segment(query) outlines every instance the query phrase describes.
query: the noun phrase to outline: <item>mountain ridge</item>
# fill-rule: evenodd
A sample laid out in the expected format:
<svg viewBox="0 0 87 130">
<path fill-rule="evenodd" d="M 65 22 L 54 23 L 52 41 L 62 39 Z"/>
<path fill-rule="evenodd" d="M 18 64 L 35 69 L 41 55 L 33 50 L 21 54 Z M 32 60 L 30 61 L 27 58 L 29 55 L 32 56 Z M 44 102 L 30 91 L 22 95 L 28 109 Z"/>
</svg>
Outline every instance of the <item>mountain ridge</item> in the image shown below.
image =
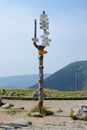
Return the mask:
<svg viewBox="0 0 87 130">
<path fill-rule="evenodd" d="M 62 91 L 74 91 L 76 90 L 76 87 L 78 87 L 77 89 L 80 90 L 87 89 L 87 60 L 83 61 L 79 61 L 73 62 L 67 65 L 61 69 L 57 71 L 51 75 L 47 78 L 45 79 L 44 84 L 45 88 L 56 89 Z M 76 71 L 78 71 L 78 80 L 77 78 L 78 82 L 78 86 L 77 86 L 76 85 Z"/>
<path fill-rule="evenodd" d="M 22 75 L 10 76 L 0 77 L 0 87 L 3 88 L 28 88 L 37 83 L 38 81 L 38 77 L 39 79 L 38 74 L 32 74 L 30 75 Z M 51 74 L 44 74 L 44 76 L 45 78 L 49 76 Z"/>
</svg>

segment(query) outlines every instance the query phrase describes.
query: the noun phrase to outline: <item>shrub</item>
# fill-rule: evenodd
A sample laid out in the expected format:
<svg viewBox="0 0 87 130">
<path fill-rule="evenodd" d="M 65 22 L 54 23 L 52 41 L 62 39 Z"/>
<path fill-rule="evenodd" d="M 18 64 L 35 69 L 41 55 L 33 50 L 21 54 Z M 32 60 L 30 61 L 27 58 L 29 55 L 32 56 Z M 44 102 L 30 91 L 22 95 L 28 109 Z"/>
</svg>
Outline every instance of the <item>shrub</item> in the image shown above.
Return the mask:
<svg viewBox="0 0 87 130">
<path fill-rule="evenodd" d="M 42 111 L 44 112 L 40 113 L 38 105 L 36 106 L 30 110 L 30 113 L 29 111 L 28 116 L 32 116 L 32 113 L 37 113 L 37 116 L 42 117 L 52 115 L 54 114 L 53 111 L 49 110 L 48 108 L 44 107 L 43 106 Z M 38 114 L 39 112 L 39 116 Z"/>
<path fill-rule="evenodd" d="M 74 114 L 74 110 L 72 108 L 71 110 L 70 116 L 73 120 L 77 120 L 77 118 Z"/>
</svg>

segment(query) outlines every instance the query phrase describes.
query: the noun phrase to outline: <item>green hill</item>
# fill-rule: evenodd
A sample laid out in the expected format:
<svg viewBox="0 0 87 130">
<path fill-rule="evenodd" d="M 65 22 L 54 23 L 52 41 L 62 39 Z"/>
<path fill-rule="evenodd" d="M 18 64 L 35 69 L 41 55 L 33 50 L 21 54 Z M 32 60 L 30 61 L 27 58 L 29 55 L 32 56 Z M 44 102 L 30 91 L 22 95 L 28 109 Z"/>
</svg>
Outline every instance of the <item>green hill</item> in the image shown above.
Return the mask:
<svg viewBox="0 0 87 130">
<path fill-rule="evenodd" d="M 87 61 L 77 61 L 79 62 L 74 62 L 66 66 L 60 70 L 56 72 L 47 78 L 44 82 L 44 87 L 46 88 L 55 89 L 63 91 L 72 91 L 76 90 L 76 86 L 78 90 L 82 90 L 87 89 Z M 77 71 L 77 76 L 78 76 L 76 79 L 76 73 Z"/>
</svg>

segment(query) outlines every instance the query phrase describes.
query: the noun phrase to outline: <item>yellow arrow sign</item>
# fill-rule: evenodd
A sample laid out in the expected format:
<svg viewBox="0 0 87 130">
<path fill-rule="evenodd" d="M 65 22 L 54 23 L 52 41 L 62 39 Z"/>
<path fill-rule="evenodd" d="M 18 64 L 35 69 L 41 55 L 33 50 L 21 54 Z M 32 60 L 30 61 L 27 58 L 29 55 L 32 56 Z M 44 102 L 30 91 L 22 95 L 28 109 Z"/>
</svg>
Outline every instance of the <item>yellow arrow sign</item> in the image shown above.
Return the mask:
<svg viewBox="0 0 87 130">
<path fill-rule="evenodd" d="M 47 51 L 43 50 L 39 50 L 39 53 L 40 55 L 47 54 Z"/>
</svg>

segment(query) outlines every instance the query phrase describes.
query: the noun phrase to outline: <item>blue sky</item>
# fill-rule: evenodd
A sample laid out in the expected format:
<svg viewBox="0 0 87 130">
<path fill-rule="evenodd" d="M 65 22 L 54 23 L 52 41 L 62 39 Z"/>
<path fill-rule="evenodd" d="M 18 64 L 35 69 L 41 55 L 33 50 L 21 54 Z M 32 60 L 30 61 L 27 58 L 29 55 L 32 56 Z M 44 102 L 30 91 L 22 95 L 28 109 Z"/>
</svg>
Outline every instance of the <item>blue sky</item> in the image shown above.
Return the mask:
<svg viewBox="0 0 87 130">
<path fill-rule="evenodd" d="M 0 77 L 5 76 L 17 75 L 32 74 L 38 74 L 38 53 L 37 49 L 33 46 L 33 44 L 31 40 L 33 36 L 34 24 L 34 19 L 37 19 L 38 27 L 38 37 L 40 40 L 40 35 L 42 35 L 42 31 L 39 28 L 39 17 L 43 10 L 48 14 L 50 26 L 49 25 L 49 29 L 50 35 L 49 36 L 52 40 L 50 46 L 49 46 L 44 49 L 48 51 L 48 52 L 44 57 L 44 72 L 47 73 L 53 73 L 70 63 L 76 61 L 87 60 L 87 0 L 0 0 Z"/>
</svg>

